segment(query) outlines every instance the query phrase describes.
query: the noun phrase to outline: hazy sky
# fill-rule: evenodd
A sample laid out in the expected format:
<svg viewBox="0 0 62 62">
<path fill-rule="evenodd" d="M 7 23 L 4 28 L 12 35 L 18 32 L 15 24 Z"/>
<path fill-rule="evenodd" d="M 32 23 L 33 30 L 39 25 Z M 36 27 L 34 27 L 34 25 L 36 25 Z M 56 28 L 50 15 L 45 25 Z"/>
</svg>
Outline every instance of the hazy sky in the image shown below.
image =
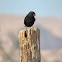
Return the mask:
<svg viewBox="0 0 62 62">
<path fill-rule="evenodd" d="M 57 16 L 62 17 L 62 0 L 0 0 L 0 13 L 9 13 L 22 14 L 26 14 L 30 11 L 35 11 L 37 15 L 42 16 Z"/>
</svg>

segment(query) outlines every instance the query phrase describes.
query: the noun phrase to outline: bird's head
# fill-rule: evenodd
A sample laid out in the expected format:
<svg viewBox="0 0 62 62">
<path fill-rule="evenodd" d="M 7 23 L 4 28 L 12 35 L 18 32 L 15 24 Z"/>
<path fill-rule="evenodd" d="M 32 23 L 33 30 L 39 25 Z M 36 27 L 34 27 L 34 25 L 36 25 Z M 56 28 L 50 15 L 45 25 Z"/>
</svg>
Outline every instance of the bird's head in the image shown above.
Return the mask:
<svg viewBox="0 0 62 62">
<path fill-rule="evenodd" d="M 36 15 L 35 12 L 31 11 L 30 10 L 29 15 L 35 16 Z"/>
</svg>

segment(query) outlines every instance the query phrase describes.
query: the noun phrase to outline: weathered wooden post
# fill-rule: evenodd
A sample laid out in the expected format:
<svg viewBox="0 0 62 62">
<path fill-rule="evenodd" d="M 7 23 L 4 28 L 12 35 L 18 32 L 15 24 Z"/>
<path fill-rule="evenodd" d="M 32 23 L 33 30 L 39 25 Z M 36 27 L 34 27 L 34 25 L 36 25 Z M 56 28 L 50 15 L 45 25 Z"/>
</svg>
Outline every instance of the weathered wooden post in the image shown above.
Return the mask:
<svg viewBox="0 0 62 62">
<path fill-rule="evenodd" d="M 27 29 L 23 30 L 22 29 L 19 33 L 18 37 L 19 39 L 20 53 L 20 62 L 40 62 L 40 30 L 37 28 L 33 28 L 29 29 L 25 30 Z"/>
</svg>

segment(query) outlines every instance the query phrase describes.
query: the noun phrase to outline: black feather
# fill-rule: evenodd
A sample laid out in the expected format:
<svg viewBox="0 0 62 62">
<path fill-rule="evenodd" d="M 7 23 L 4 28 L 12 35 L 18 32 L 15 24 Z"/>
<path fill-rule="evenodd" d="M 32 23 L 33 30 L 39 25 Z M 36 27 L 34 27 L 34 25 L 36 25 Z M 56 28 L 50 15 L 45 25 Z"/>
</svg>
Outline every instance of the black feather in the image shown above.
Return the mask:
<svg viewBox="0 0 62 62">
<path fill-rule="evenodd" d="M 29 12 L 25 18 L 24 21 L 24 23 L 26 27 L 30 27 L 34 24 L 35 20 L 35 16 L 34 18 L 35 14 L 34 12 Z"/>
</svg>

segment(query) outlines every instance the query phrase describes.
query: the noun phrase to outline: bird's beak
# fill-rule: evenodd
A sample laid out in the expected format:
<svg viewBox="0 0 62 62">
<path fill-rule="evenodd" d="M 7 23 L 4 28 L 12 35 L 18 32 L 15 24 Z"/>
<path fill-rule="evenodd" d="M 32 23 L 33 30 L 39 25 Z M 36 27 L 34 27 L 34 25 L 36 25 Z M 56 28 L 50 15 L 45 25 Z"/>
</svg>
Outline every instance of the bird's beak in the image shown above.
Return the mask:
<svg viewBox="0 0 62 62">
<path fill-rule="evenodd" d="M 36 16 L 36 14 L 33 15 Z"/>
</svg>

